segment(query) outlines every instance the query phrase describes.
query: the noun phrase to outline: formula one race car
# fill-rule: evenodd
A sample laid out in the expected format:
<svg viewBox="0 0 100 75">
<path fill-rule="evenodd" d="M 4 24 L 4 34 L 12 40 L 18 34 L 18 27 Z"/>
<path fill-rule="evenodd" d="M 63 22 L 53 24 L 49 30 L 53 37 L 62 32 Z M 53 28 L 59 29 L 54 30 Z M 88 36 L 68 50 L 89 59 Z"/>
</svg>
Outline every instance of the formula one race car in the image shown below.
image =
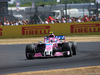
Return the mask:
<svg viewBox="0 0 100 75">
<path fill-rule="evenodd" d="M 58 56 L 71 57 L 72 55 L 76 55 L 76 42 L 65 42 L 65 38 L 66 40 L 65 36 L 56 36 L 52 33 L 48 36 L 44 37 L 44 43 L 41 42 L 32 44 L 28 44 L 26 47 L 26 58 L 29 59 L 33 59 L 35 57 L 45 57 Z"/>
</svg>

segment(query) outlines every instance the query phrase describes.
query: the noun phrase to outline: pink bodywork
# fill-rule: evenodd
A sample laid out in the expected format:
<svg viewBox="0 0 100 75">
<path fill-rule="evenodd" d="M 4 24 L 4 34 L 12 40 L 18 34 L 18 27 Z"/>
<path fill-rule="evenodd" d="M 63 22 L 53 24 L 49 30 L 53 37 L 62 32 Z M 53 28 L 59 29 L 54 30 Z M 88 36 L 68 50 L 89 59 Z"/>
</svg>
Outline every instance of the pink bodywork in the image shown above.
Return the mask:
<svg viewBox="0 0 100 75">
<path fill-rule="evenodd" d="M 56 52 L 54 55 L 54 56 L 63 56 L 63 54 L 61 52 Z M 34 57 L 43 57 L 41 53 L 36 53 L 34 56 Z M 46 57 L 49 57 L 49 56 L 46 56 Z M 50 56 L 51 57 L 51 56 Z"/>
<path fill-rule="evenodd" d="M 60 43 L 60 40 L 58 38 L 52 37 L 53 38 L 50 37 L 48 38 L 44 38 L 44 42 L 46 45 L 45 51 L 46 50 L 47 51 L 51 51 L 53 48 L 58 46 L 58 43 Z M 57 52 L 53 55 L 56 56 L 63 56 L 62 52 Z M 37 53 L 33 56 L 36 57 L 43 57 L 41 53 Z M 52 40 L 52 41 L 51 42 L 51 40 Z M 51 56 L 50 55 L 50 57 L 51 57 Z"/>
</svg>

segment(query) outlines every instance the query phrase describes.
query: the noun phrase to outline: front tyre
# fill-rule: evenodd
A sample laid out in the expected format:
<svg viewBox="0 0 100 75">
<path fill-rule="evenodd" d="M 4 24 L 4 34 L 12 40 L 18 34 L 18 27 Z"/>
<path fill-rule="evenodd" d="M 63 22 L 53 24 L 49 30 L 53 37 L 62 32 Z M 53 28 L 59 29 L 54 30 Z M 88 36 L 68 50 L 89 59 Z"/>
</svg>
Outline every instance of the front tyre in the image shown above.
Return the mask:
<svg viewBox="0 0 100 75">
<path fill-rule="evenodd" d="M 64 51 L 63 55 L 65 56 L 63 57 L 71 57 L 72 56 L 72 52 L 71 48 L 70 43 L 63 43 L 62 48 L 63 52 Z"/>
<path fill-rule="evenodd" d="M 25 52 L 27 60 L 28 59 L 33 59 L 36 52 L 35 49 L 35 45 L 29 44 L 26 46 L 26 52 Z"/>
<path fill-rule="evenodd" d="M 76 55 L 76 51 L 77 43 L 75 42 L 71 42 L 72 44 L 72 49 L 73 55 Z"/>
</svg>

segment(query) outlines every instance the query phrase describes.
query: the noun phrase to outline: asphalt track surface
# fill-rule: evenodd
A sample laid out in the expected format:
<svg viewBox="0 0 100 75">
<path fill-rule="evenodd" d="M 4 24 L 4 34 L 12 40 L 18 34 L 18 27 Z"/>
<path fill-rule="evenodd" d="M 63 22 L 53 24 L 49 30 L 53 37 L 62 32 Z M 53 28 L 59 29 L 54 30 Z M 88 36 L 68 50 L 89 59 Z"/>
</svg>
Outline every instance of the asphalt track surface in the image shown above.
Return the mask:
<svg viewBox="0 0 100 75">
<path fill-rule="evenodd" d="M 97 66 L 99 65 L 100 67 L 100 42 L 78 42 L 77 45 L 77 55 L 70 57 L 66 57 L 68 58 L 63 57 L 47 58 L 39 58 L 31 60 L 27 60 L 25 56 L 25 50 L 26 44 L 12 45 L 0 45 L 0 75 L 10 73 L 16 73 L 20 72 L 35 71 L 46 70 L 57 69 L 72 68 L 80 67 L 93 66 Z"/>
</svg>

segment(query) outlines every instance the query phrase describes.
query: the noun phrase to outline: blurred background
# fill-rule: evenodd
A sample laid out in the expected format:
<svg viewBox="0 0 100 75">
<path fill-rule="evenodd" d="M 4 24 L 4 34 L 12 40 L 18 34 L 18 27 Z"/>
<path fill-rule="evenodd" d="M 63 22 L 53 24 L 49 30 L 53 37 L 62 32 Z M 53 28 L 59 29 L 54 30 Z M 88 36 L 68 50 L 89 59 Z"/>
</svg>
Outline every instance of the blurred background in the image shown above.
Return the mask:
<svg viewBox="0 0 100 75">
<path fill-rule="evenodd" d="M 0 0 L 0 21 L 4 21 L 6 19 L 10 21 L 17 20 L 17 19 L 21 20 L 25 19 L 32 20 L 37 17 L 40 19 L 42 19 L 44 22 L 45 18 L 47 18 L 49 16 L 53 17 L 55 19 L 61 19 L 63 17 L 69 18 L 74 17 L 76 18 L 83 17 L 86 15 L 87 16 L 93 16 L 93 15 L 97 17 L 98 18 L 100 18 L 100 0 Z"/>
</svg>

